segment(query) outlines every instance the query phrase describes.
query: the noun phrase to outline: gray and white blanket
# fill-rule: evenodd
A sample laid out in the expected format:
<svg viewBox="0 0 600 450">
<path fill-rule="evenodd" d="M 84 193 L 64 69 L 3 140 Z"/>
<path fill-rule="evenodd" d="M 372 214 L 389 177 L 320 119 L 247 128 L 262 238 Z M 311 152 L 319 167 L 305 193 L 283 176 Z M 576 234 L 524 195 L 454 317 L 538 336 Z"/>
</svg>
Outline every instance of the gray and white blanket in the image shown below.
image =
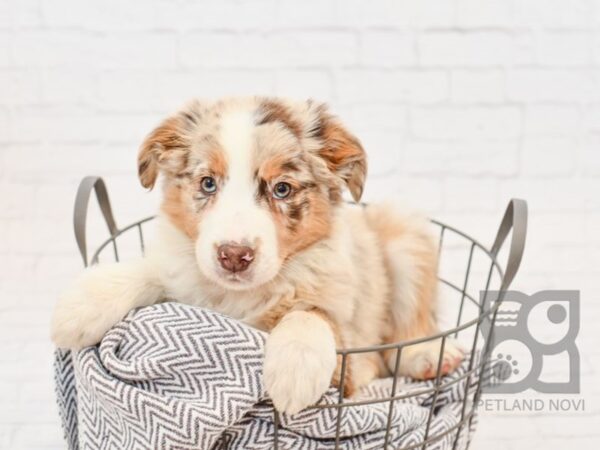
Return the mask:
<svg viewBox="0 0 600 450">
<path fill-rule="evenodd" d="M 87 348 L 77 353 L 57 350 L 55 364 L 58 403 L 69 449 L 271 449 L 274 445 L 274 414 L 262 381 L 262 363 L 266 334 L 225 316 L 208 310 L 175 303 L 165 303 L 133 311 L 108 333 L 99 346 Z M 335 447 L 337 409 L 307 409 L 293 416 L 281 415 L 278 433 L 279 449 L 327 449 Z M 339 449 L 374 449 L 383 447 L 390 410 L 389 402 L 344 407 L 340 422 Z M 426 432 L 433 395 L 429 393 L 394 401 L 388 438 L 390 448 L 404 448 L 421 442 Z M 428 433 L 429 437 L 447 434 L 428 445 L 428 449 L 451 449 L 461 417 L 466 378 L 441 390 L 434 405 Z M 365 388 L 351 401 L 389 397 L 392 387 L 391 379 L 380 379 Z M 432 383 L 398 379 L 396 394 L 400 394 L 431 387 Z M 475 425 L 475 420 L 465 422 L 456 448 L 465 448 Z M 339 393 L 332 387 L 319 403 L 337 403 Z M 442 381 L 455 379 L 466 372 L 467 360 L 460 369 Z"/>
</svg>

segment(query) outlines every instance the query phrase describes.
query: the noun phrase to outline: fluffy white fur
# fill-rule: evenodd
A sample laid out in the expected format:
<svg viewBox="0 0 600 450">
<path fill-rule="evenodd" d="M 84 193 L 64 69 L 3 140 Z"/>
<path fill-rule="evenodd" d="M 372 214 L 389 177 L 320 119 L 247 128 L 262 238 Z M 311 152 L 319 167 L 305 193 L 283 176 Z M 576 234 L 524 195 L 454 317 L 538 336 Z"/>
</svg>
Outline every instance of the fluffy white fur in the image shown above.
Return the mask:
<svg viewBox="0 0 600 450">
<path fill-rule="evenodd" d="M 388 206 L 354 207 L 340 202 L 337 191 L 343 180 L 355 196 L 361 195 L 366 167 L 362 147 L 342 127 L 311 102 L 289 103 L 266 99 L 221 102 L 201 110 L 197 103 L 184 112 L 186 116 L 168 120 L 149 137 L 140 154 L 140 175 L 143 185 L 152 187 L 159 169 L 165 177 L 165 202 L 157 220 L 157 236 L 143 259 L 127 263 L 107 264 L 86 270 L 59 300 L 52 321 L 52 339 L 58 346 L 77 349 L 98 343 L 104 334 L 131 309 L 169 299 L 213 309 L 270 332 L 266 347 L 264 371 L 266 389 L 278 409 L 292 414 L 317 401 L 331 383 L 339 383 L 339 363 L 335 347 L 361 347 L 424 337 L 435 332 L 435 287 L 436 249 L 421 216 L 399 215 Z M 273 169 L 262 189 L 282 179 L 306 185 L 304 205 L 260 197 L 257 185 L 262 164 L 272 164 L 292 152 L 296 156 L 288 173 Z M 349 358 L 345 384 L 348 393 L 378 376 L 386 376 L 394 366 L 395 352 L 354 354 Z M 418 378 L 430 378 L 436 375 L 440 342 L 428 342 L 404 348 L 399 372 Z M 207 169 L 207 149 L 198 148 L 197 142 L 218 142 L 220 162 L 213 162 L 213 170 L 227 170 L 219 180 L 219 193 L 213 197 L 196 200 L 194 171 Z M 252 246 L 257 256 L 246 272 L 231 274 L 218 265 L 216 247 L 231 242 Z M 446 344 L 441 372 L 453 371 L 462 358 L 462 351 L 450 339 Z M 312 235 L 316 236 L 301 247 L 296 245 Z M 299 226 L 294 220 L 293 208 L 301 218 Z M 257 123 L 257 114 L 267 116 Z"/>
<path fill-rule="evenodd" d="M 316 403 L 329 386 L 336 366 L 335 338 L 328 324 L 313 314 L 302 311 L 293 311 L 285 316 L 273 329 L 266 344 L 264 370 L 264 382 L 277 410 L 293 414 L 311 404 Z"/>
<path fill-rule="evenodd" d="M 87 269 L 60 298 L 54 311 L 52 327 L 52 338 L 57 346 L 77 349 L 97 343 L 111 327 L 132 309 L 153 303 L 162 298 L 165 292 L 164 287 L 153 273 L 153 267 L 145 261 L 138 261 L 116 264 L 107 264 Z"/>
<path fill-rule="evenodd" d="M 252 114 L 248 111 L 235 112 L 225 116 L 218 132 L 229 165 L 228 181 L 221 191 L 219 200 L 215 205 L 211 214 L 203 221 L 202 230 L 196 244 L 196 257 L 202 272 L 213 281 L 223 283 L 231 290 L 246 290 L 260 285 L 272 279 L 277 273 L 281 263 L 279 259 L 276 238 L 276 232 L 271 215 L 255 202 L 251 165 L 251 153 L 247 150 L 252 147 L 255 126 L 252 120 Z M 237 274 L 229 274 L 219 265 L 214 247 L 215 243 L 229 243 L 227 242 L 246 243 L 256 249 L 256 257 L 248 270 Z"/>
</svg>

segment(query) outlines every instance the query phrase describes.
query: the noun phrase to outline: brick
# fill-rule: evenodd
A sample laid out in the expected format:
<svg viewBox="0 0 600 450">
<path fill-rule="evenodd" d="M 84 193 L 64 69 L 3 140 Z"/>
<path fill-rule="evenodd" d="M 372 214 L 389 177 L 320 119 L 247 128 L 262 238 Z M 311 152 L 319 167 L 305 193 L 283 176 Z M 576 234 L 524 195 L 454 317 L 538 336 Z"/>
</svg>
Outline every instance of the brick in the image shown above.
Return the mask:
<svg viewBox="0 0 600 450">
<path fill-rule="evenodd" d="M 584 205 L 587 211 L 600 211 L 600 197 L 596 193 L 600 191 L 600 179 L 597 177 L 589 177 L 580 181 L 584 199 Z M 594 160 L 595 164 L 599 164 L 597 163 L 597 155 Z"/>
<path fill-rule="evenodd" d="M 40 183 L 35 192 L 35 209 L 34 211 L 36 218 L 58 221 L 64 221 L 66 217 L 69 217 L 72 211 L 75 194 L 78 185 L 76 179 L 58 184 Z M 62 222 L 54 222 L 56 226 Z"/>
<path fill-rule="evenodd" d="M 127 69 L 123 70 L 112 70 L 101 73 L 98 80 L 97 97 L 97 104 L 104 111 L 143 112 L 153 111 L 162 112 L 160 107 L 161 105 L 159 96 L 156 96 L 158 80 L 155 72 L 146 70 L 134 69 Z"/>
<path fill-rule="evenodd" d="M 525 134 L 530 136 L 537 135 L 550 136 L 573 135 L 577 134 L 581 120 L 581 115 L 577 106 L 565 105 L 530 105 L 526 107 L 525 116 L 525 126 L 524 130 Z"/>
<path fill-rule="evenodd" d="M 581 165 L 585 174 L 589 176 L 595 176 L 600 175 L 600 135 L 595 134 L 586 136 L 582 141 L 582 147 L 581 156 L 582 160 Z"/>
<path fill-rule="evenodd" d="M 505 83 L 503 71 L 497 70 L 478 70 L 476 71 L 472 70 L 453 70 L 451 77 L 451 97 L 454 102 L 459 103 L 499 103 L 505 100 Z"/>
<path fill-rule="evenodd" d="M 476 0 L 457 0 L 457 25 L 468 28 L 473 27 L 510 27 L 513 19 L 513 2 L 505 0 L 487 0 L 483 2 Z"/>
<path fill-rule="evenodd" d="M 393 70 L 389 71 L 357 70 L 352 69 L 341 71 L 337 77 L 335 87 L 340 104 L 350 104 L 380 102 L 384 103 L 395 102 L 424 103 L 435 103 L 447 99 L 449 95 L 449 85 L 446 73 L 436 70 Z"/>
<path fill-rule="evenodd" d="M 178 66 L 178 36 L 172 32 L 126 32 L 114 32 L 97 39 L 94 43 L 96 47 L 96 58 L 92 67 L 113 69 L 134 68 L 157 69 L 173 68 Z"/>
<path fill-rule="evenodd" d="M 537 246 L 531 249 L 529 255 L 531 259 L 536 261 L 536 269 L 552 273 L 557 273 L 561 271 L 564 273 L 579 273 L 586 270 L 590 265 L 590 250 L 585 246 L 580 246 L 566 245 L 562 246 L 556 245 L 548 245 L 544 247 Z M 565 260 L 569 262 L 568 266 L 564 265 Z"/>
<path fill-rule="evenodd" d="M 515 449 L 522 448 L 525 446 L 525 448 L 533 450 L 544 450 L 550 448 L 557 448 L 555 449 L 565 448 L 565 446 L 572 446 L 579 449 L 592 450 L 597 446 L 597 438 L 574 435 L 567 438 L 551 438 L 540 442 L 539 438 L 532 437 L 532 438 L 519 442 L 515 442 Z"/>
<path fill-rule="evenodd" d="M 4 1 L 0 3 L 0 29 L 39 27 L 41 24 L 41 14 L 38 0 L 25 0 L 21 1 Z"/>
<path fill-rule="evenodd" d="M 453 212 L 488 211 L 494 212 L 499 210 L 498 199 L 498 182 L 494 180 L 475 178 L 476 179 L 450 177 L 446 179 L 444 186 L 445 206 L 446 210 Z"/>
<path fill-rule="evenodd" d="M 157 82 L 155 95 L 165 111 L 172 111 L 180 107 L 194 97 L 203 98 L 216 98 L 224 96 L 239 95 L 274 94 L 275 74 L 272 70 L 260 69 L 250 69 L 246 70 L 236 69 L 195 70 L 189 71 L 171 71 L 161 73 L 160 82 Z M 157 117 L 157 121 L 162 119 L 161 115 Z"/>
<path fill-rule="evenodd" d="M 45 140 L 52 141 L 88 141 L 101 139 L 103 132 L 100 128 L 100 122 L 92 113 L 73 113 L 51 114 L 42 110 L 34 110 L 30 113 L 20 114 L 20 120 L 16 122 L 13 128 L 13 136 L 16 140 L 37 141 Z M 23 168 L 27 168 L 30 159 L 30 155 L 18 155 L 22 158 Z M 56 166 L 66 162 L 52 157 Z M 39 164 L 39 160 L 31 162 L 33 167 Z"/>
<path fill-rule="evenodd" d="M 582 123 L 583 129 L 587 132 L 591 131 L 594 134 L 598 134 L 600 131 L 600 105 L 594 104 L 590 105 L 586 105 L 583 110 L 583 118 Z"/>
<path fill-rule="evenodd" d="M 12 40 L 12 56 L 17 66 L 26 67 L 50 67 L 80 65 L 95 67 L 98 62 L 98 45 L 99 37 L 93 34 L 70 30 L 32 30 L 16 32 Z"/>
<path fill-rule="evenodd" d="M 404 147 L 402 165 L 404 170 L 412 174 L 422 174 L 437 175 L 448 174 L 453 175 L 508 177 L 514 176 L 518 173 L 519 161 L 519 144 L 518 140 L 496 141 L 483 140 L 479 141 L 462 141 L 454 143 L 438 141 L 409 140 Z"/>
<path fill-rule="evenodd" d="M 20 121 L 15 123 L 13 130 L 13 139 L 17 142 L 30 142 L 43 141 L 49 143 L 67 143 L 72 142 L 97 144 L 102 142 L 109 143 L 141 143 L 142 138 L 165 116 L 160 114 L 122 113 L 112 113 L 104 115 L 98 115 L 88 111 L 55 113 L 39 110 L 23 114 Z M 43 155 L 43 160 L 56 167 L 66 163 L 51 155 Z M 28 155 L 21 155 L 26 166 Z M 33 161 L 32 166 L 40 165 L 38 161 Z M 60 146 L 56 146 L 56 151 L 60 154 Z M 67 167 L 72 163 L 68 160 Z"/>
<path fill-rule="evenodd" d="M 586 243 L 586 235 L 585 230 L 586 222 L 584 216 L 572 215 L 569 220 L 565 220 L 564 214 L 558 211 L 546 212 L 536 211 L 535 215 L 531 217 L 531 228 L 536 230 L 535 234 L 532 238 L 533 242 L 545 245 L 568 245 L 579 246 Z"/>
<path fill-rule="evenodd" d="M 14 426 L 11 424 L 4 424 L 4 423 L 0 425 L 0 445 L 3 448 L 11 448 L 12 444 L 12 437 L 14 433 Z"/>
<path fill-rule="evenodd" d="M 463 33 L 459 33 L 447 31 L 432 31 L 421 34 L 418 40 L 418 57 L 421 64 L 428 66 L 465 66 L 469 67 L 490 66 L 501 66 L 529 59 L 528 54 L 529 48 L 522 49 L 523 45 L 521 39 L 508 33 L 496 31 L 482 31 Z"/>
<path fill-rule="evenodd" d="M 97 96 L 98 86 L 96 76 L 89 68 L 82 67 L 67 69 L 62 68 L 48 69 L 43 71 L 42 76 L 42 100 L 44 104 L 59 105 L 82 105 L 89 106 L 97 104 Z"/>
<path fill-rule="evenodd" d="M 64 444 L 62 433 L 62 430 L 54 424 L 35 424 L 30 425 L 26 424 L 21 424 L 16 429 L 14 437 L 12 442 L 13 448 L 23 448 L 46 447 L 50 444 L 55 443 L 59 447 Z"/>
<path fill-rule="evenodd" d="M 420 212 L 432 215 L 441 209 L 443 204 L 442 187 L 441 180 L 433 180 L 427 177 L 409 176 L 398 177 L 396 174 L 385 174 L 374 177 L 370 176 L 365 186 L 365 190 L 363 196 L 364 201 L 369 202 L 388 202 L 404 210 L 408 206 L 413 209 L 417 204 Z"/>
<path fill-rule="evenodd" d="M 403 170 L 410 174 L 423 175 L 437 175 L 447 173 L 448 169 L 447 165 L 448 159 L 446 156 L 450 150 L 450 144 L 444 141 L 434 141 L 410 139 L 405 145 L 403 150 L 402 161 Z"/>
<path fill-rule="evenodd" d="M 0 30 L 10 28 L 12 20 L 11 11 L 11 4 L 7 1 L 3 1 L 5 2 L 0 2 Z"/>
<path fill-rule="evenodd" d="M 13 65 L 12 50 L 13 35 L 5 31 L 0 29 L 0 67 L 10 67 Z M 2 2 L 3 5 L 7 2 Z"/>
<path fill-rule="evenodd" d="M 9 115 L 5 110 L 0 109 L 0 142 L 9 140 L 8 139 L 9 133 L 10 128 Z"/>
<path fill-rule="evenodd" d="M 402 131 L 370 130 L 365 129 L 359 134 L 361 143 L 367 151 L 369 156 L 369 173 L 373 176 L 377 176 L 391 173 L 399 167 L 400 155 L 403 139 Z"/>
<path fill-rule="evenodd" d="M 196 67 L 235 66 L 244 60 L 239 48 L 241 44 L 239 37 L 235 33 L 227 32 L 191 32 L 183 35 L 180 39 L 180 48 L 181 60 L 184 65 L 188 67 Z"/>
<path fill-rule="evenodd" d="M 453 26 L 455 22 L 454 13 L 454 3 L 443 0 L 422 0 L 417 2 L 411 1 L 405 1 L 404 4 L 406 9 L 405 14 L 409 24 L 414 24 L 413 26 L 422 28 L 437 27 L 448 27 Z"/>
<path fill-rule="evenodd" d="M 336 3 L 331 1 L 309 0 L 299 2 L 292 0 L 278 0 L 272 10 L 275 13 L 265 14 L 263 11 L 263 16 L 270 17 L 274 14 L 274 21 L 270 24 L 262 24 L 262 20 L 255 19 L 255 22 L 259 22 L 259 25 L 267 26 L 275 24 L 279 28 L 284 28 L 286 27 L 295 28 L 299 23 L 306 27 L 335 27 L 337 23 L 337 7 Z M 265 2 L 253 2 L 261 4 Z M 344 8 L 342 3 L 341 7 Z"/>
<path fill-rule="evenodd" d="M 565 70 L 559 69 L 553 70 L 539 69 L 515 69 L 508 72 L 507 83 L 508 99 L 515 101 L 554 101 L 561 102 L 590 101 L 598 98 L 598 83 L 593 72 L 586 70 Z"/>
<path fill-rule="evenodd" d="M 288 32 L 275 34 L 271 40 L 274 50 L 272 57 L 280 64 L 284 66 L 297 66 L 302 67 L 319 65 L 324 66 L 336 66 L 353 64 L 357 62 L 358 40 L 356 34 L 346 31 L 336 31 L 326 32 L 322 31 L 304 32 Z M 249 39 L 248 44 L 242 48 L 253 56 L 253 41 Z"/>
<path fill-rule="evenodd" d="M 0 96 L 4 105 L 13 106 L 18 106 L 35 104 L 41 102 L 41 82 L 38 71 L 25 69 L 8 69 L 0 72 Z"/>
<path fill-rule="evenodd" d="M 76 173 L 75 182 L 82 174 L 116 172 L 130 169 L 134 175 L 135 161 L 135 152 L 114 144 L 104 146 L 99 144 L 93 145 L 87 145 L 76 143 L 63 143 L 32 146 L 23 146 L 24 152 L 10 151 L 6 158 L 6 162 L 12 167 L 12 173 L 14 181 L 33 182 L 39 185 L 43 182 L 56 183 L 57 177 L 64 181 L 63 177 Z M 36 154 L 35 159 L 30 156 Z"/>
<path fill-rule="evenodd" d="M 73 251 L 73 239 L 70 232 L 58 232 L 52 227 L 48 227 L 46 221 L 30 220 L 26 221 L 15 219 L 10 219 L 6 234 L 8 253 L 27 255 L 38 254 L 42 249 L 51 254 L 64 254 Z M 24 285 L 21 289 L 35 289 L 35 286 L 29 285 Z M 29 239 L 21 239 L 26 235 Z"/>
<path fill-rule="evenodd" d="M 165 22 L 160 20 L 163 16 L 158 16 L 155 4 L 141 0 L 133 0 L 123 3 L 116 0 L 107 0 L 100 3 L 86 3 L 75 0 L 41 0 L 41 10 L 45 24 L 53 28 L 82 28 L 95 31 L 119 31 L 146 30 L 165 26 Z"/>
<path fill-rule="evenodd" d="M 522 156 L 522 160 L 523 174 L 533 176 L 567 176 L 574 173 L 576 161 L 575 159 L 579 149 L 577 141 L 573 139 L 563 138 L 526 138 L 523 143 Z"/>
<path fill-rule="evenodd" d="M 63 248 L 67 251 L 55 252 L 51 255 L 40 255 L 36 257 L 36 264 L 33 272 L 29 275 L 33 285 L 25 292 L 21 303 L 21 307 L 33 310 L 39 308 L 39 315 L 46 318 L 40 320 L 40 327 L 47 328 L 54 307 L 54 303 L 80 273 L 84 267 L 73 233 L 72 224 L 68 222 L 57 221 L 60 226 L 61 239 L 64 235 L 66 244 Z M 87 226 L 90 238 L 88 240 L 88 262 L 98 246 L 91 247 L 97 240 L 95 235 L 90 234 L 95 231 L 92 226 Z M 36 305 L 35 297 L 45 296 L 48 300 L 42 305 Z M 104 229 L 103 240 L 109 237 L 106 227 L 103 223 Z"/>
<path fill-rule="evenodd" d="M 206 2 L 179 2 L 175 8 L 170 2 L 154 2 L 159 27 L 176 30 L 222 30 L 227 28 L 241 30 L 258 30 L 262 32 L 277 26 L 286 26 L 283 21 L 285 13 L 277 14 L 284 8 L 278 0 L 240 0 L 238 1 Z M 320 5 L 319 11 L 326 9 L 326 5 Z M 314 10 L 310 10 L 316 17 L 320 14 L 314 14 Z M 287 5 L 292 9 L 296 5 Z M 294 24 L 303 23 L 297 20 Z M 327 15 L 322 16 L 327 20 Z M 308 5 L 304 10 L 309 9 Z"/>
<path fill-rule="evenodd" d="M 424 0 L 417 2 L 406 0 L 378 0 L 372 3 L 366 3 L 359 0 L 347 0 L 337 5 L 337 11 L 336 22 L 346 26 L 361 27 L 414 27 L 419 29 L 437 27 L 451 27 L 455 25 L 454 10 L 454 3 L 442 0 Z"/>
<path fill-rule="evenodd" d="M 3 277 L 0 281 L 0 290 L 4 292 L 17 292 L 23 288 L 23 275 L 28 277 L 34 272 L 35 262 L 35 257 L 28 255 L 12 255 L 0 258 L 0 268 L 2 269 Z M 12 306 L 7 299 L 6 304 L 3 304 L 3 309 L 10 310 Z M 4 221 L 5 225 L 1 228 L 4 233 L 8 233 L 8 230 L 6 226 L 6 221 Z M 8 243 L 4 244 L 8 247 Z"/>
<path fill-rule="evenodd" d="M 53 384 L 53 380 L 41 380 L 37 382 L 28 383 L 23 388 L 20 394 L 21 400 L 24 404 L 31 403 L 35 403 L 44 400 L 50 403 L 54 400 L 54 393 L 52 392 Z M 33 352 L 35 357 L 35 352 L 40 350 L 33 345 L 28 343 L 28 347 L 32 350 L 25 350 Z M 52 345 L 50 344 L 44 348 L 52 351 Z M 53 404 L 52 407 L 47 409 L 55 409 Z"/>
<path fill-rule="evenodd" d="M 359 137 L 361 132 L 366 131 L 385 131 L 405 133 L 407 128 L 407 124 L 408 108 L 401 104 L 369 105 L 365 104 L 347 107 L 331 108 L 333 112 L 337 114 L 348 128 Z"/>
<path fill-rule="evenodd" d="M 412 208 L 417 208 L 425 214 L 434 215 L 443 208 L 444 203 L 443 188 L 443 182 L 440 180 L 433 180 L 428 177 L 403 176 L 399 181 L 398 189 L 394 196 L 394 200 L 400 205 L 408 205 Z M 390 193 L 386 197 L 391 198 Z"/>
<path fill-rule="evenodd" d="M 414 65 L 416 61 L 416 54 L 413 34 L 387 30 L 370 30 L 363 33 L 361 37 L 360 58 L 361 63 L 371 67 L 393 67 Z"/>
<path fill-rule="evenodd" d="M 552 33 L 544 33 L 539 36 L 537 52 L 538 60 L 541 65 L 558 66 L 580 66 L 592 63 L 592 54 L 591 41 L 588 33 L 578 32 L 554 32 Z"/>
<path fill-rule="evenodd" d="M 13 7 L 12 16 L 14 26 L 18 28 L 27 28 L 40 27 L 42 24 L 42 15 L 39 0 L 20 0 L 20 1 L 12 3 Z"/>
<path fill-rule="evenodd" d="M 564 213 L 575 213 L 579 212 L 583 209 L 586 202 L 586 197 L 581 194 L 586 192 L 583 182 L 577 179 L 556 177 L 552 180 L 538 179 L 519 179 L 502 181 L 500 185 L 501 198 L 522 198 L 528 200 L 532 212 L 538 211 L 543 212 L 561 211 Z"/>
<path fill-rule="evenodd" d="M 592 41 L 591 46 L 592 44 L 592 56 L 593 60 L 596 65 L 600 62 L 600 40 L 596 38 Z"/>
<path fill-rule="evenodd" d="M 445 165 L 449 173 L 473 176 L 511 177 L 517 175 L 519 168 L 519 143 L 517 139 L 489 140 L 472 140 L 457 142 L 451 145 L 447 154 L 447 160 Z"/>
<path fill-rule="evenodd" d="M 505 106 L 496 108 L 473 107 L 469 108 L 447 107 L 425 108 L 413 108 L 410 113 L 410 124 L 412 132 L 418 137 L 428 139 L 453 139 L 496 138 L 505 139 L 519 136 L 521 128 L 521 113 L 518 108 Z"/>
<path fill-rule="evenodd" d="M 313 98 L 319 101 L 330 102 L 333 100 L 333 81 L 331 76 L 328 71 L 322 70 L 280 70 L 276 73 L 274 85 L 274 93 L 279 96 L 301 99 Z M 270 87 L 265 85 L 262 89 L 263 92 L 269 92 Z M 266 76 L 263 80 L 269 80 Z M 259 90 L 255 88 L 255 92 Z"/>
<path fill-rule="evenodd" d="M 490 412 L 482 412 L 481 430 L 477 430 L 481 433 L 481 437 L 492 440 L 502 440 L 506 438 L 507 431 L 510 430 L 510 436 L 514 439 L 521 439 L 528 436 L 531 432 L 531 428 L 535 426 L 533 418 L 525 417 L 505 417 L 499 416 L 493 417 Z"/>
<path fill-rule="evenodd" d="M 15 382 L 10 382 L 2 380 L 0 382 L 1 393 L 0 396 L 0 401 L 2 401 L 2 404 L 5 405 L 18 402 L 19 383 Z M 0 436 L 2 436 L 2 432 L 0 430 Z"/>
<path fill-rule="evenodd" d="M 46 304 L 40 306 L 41 309 L 27 308 L 20 306 L 4 312 L 3 317 L 9 323 L 13 326 L 22 325 L 30 325 L 40 327 L 47 327 L 49 318 L 45 315 L 50 312 L 50 307 Z M 0 358 L 0 360 L 14 362 L 18 362 L 23 360 L 34 359 L 37 354 L 37 349 L 33 346 L 28 348 L 23 341 L 11 342 L 12 349 L 18 349 L 17 353 L 8 352 Z M 54 294 L 51 290 L 49 294 Z M 43 310 L 44 314 L 40 314 Z"/>
<path fill-rule="evenodd" d="M 511 444 L 512 441 L 490 439 L 481 432 L 479 428 L 482 428 L 481 422 L 487 422 L 487 420 L 480 420 L 480 425 L 478 425 L 478 431 L 475 435 L 470 445 L 474 448 L 481 448 L 484 443 L 487 450 L 513 450 L 515 449 Z"/>
<path fill-rule="evenodd" d="M 276 64 L 285 67 L 291 66 L 298 67 L 333 66 L 356 63 L 357 59 L 357 37 L 352 33 L 343 31 L 321 32 L 311 32 L 301 31 L 293 32 L 287 31 L 266 36 L 262 34 L 250 33 L 242 36 L 227 32 L 211 33 L 190 33 L 183 36 L 181 44 L 181 52 L 182 62 L 189 67 L 272 67 Z"/>
<path fill-rule="evenodd" d="M 589 26 L 592 17 L 591 10 L 591 3 L 584 0 L 575 0 L 569 3 L 568 7 L 560 0 L 530 0 L 526 1 L 514 1 L 514 8 L 515 26 L 522 26 L 533 27 L 540 26 L 557 29 L 569 29 Z"/>
<path fill-rule="evenodd" d="M 34 201 L 36 186 L 32 184 L 4 181 L 6 180 L 0 180 L 0 190 L 4 199 L 2 203 L 2 208 L 0 208 L 0 219 L 9 218 L 23 218 L 30 217 L 32 212 L 31 207 Z M 22 206 L 26 205 L 27 209 Z"/>
</svg>

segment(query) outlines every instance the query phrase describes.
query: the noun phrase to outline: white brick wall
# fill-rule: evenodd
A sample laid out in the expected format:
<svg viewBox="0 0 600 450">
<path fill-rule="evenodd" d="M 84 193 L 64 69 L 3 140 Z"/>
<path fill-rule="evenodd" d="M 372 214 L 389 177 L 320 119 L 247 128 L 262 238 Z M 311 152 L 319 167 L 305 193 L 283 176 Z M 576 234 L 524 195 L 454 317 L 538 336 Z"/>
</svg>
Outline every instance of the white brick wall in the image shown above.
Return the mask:
<svg viewBox="0 0 600 450">
<path fill-rule="evenodd" d="M 71 230 L 71 207 L 78 180 L 85 174 L 101 174 L 107 179 L 118 221 L 122 224 L 153 211 L 158 197 L 143 192 L 136 182 L 135 154 L 138 143 L 160 118 L 192 96 L 271 94 L 326 99 L 361 138 L 371 155 L 371 174 L 366 192 L 367 200 L 390 197 L 416 203 L 432 215 L 447 220 L 489 244 L 508 198 L 517 196 L 529 199 L 531 216 L 528 249 L 516 287 L 533 292 L 545 288 L 582 289 L 582 324 L 579 341 L 587 412 L 575 414 L 484 414 L 474 449 L 597 448 L 600 442 L 599 333 L 600 221 L 600 0 L 304 0 L 146 1 L 0 0 L 0 365 L 0 448 L 15 449 L 63 448 L 53 397 L 48 320 L 57 293 L 80 268 Z M 104 229 L 96 220 L 91 229 L 98 236 Z"/>
</svg>

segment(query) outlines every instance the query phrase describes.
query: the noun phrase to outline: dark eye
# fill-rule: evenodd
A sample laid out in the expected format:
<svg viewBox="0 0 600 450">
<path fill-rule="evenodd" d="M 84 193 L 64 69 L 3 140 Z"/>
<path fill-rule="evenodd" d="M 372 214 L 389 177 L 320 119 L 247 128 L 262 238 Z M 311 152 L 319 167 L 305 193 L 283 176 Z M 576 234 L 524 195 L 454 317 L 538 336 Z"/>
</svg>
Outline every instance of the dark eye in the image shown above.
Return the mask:
<svg viewBox="0 0 600 450">
<path fill-rule="evenodd" d="M 291 192 L 291 187 L 289 183 L 282 182 L 278 182 L 274 187 L 273 192 L 273 196 L 278 199 L 283 199 L 289 196 Z"/>
<path fill-rule="evenodd" d="M 213 194 L 216 192 L 217 188 L 216 180 L 214 178 L 210 177 L 205 177 L 203 178 L 202 178 L 200 186 L 202 191 L 206 194 Z"/>
</svg>

